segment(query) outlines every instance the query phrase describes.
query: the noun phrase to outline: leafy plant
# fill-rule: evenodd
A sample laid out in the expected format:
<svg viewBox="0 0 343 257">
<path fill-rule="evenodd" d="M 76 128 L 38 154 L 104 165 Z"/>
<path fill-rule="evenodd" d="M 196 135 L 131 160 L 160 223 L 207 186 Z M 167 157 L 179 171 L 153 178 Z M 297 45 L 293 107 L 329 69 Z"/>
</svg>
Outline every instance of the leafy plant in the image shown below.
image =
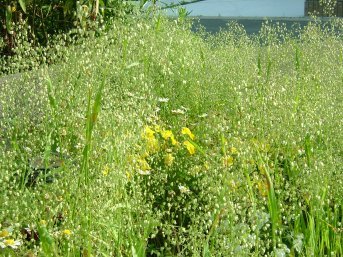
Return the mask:
<svg viewBox="0 0 343 257">
<path fill-rule="evenodd" d="M 9 55 L 14 54 L 13 49 L 18 46 L 16 42 L 18 34 L 24 32 L 21 30 L 27 30 L 29 34 L 29 40 L 33 41 L 35 45 L 48 45 L 52 35 L 66 32 L 73 28 L 79 27 L 83 29 L 95 29 L 97 22 L 121 16 L 131 8 L 127 5 L 123 5 L 122 1 L 116 0 L 86 0 L 82 1 L 66 0 L 5 0 L 0 3 L 0 24 L 2 28 L 1 35 L 6 45 L 2 50 L 2 54 Z M 18 30 L 18 26 L 24 26 L 25 26 Z"/>
<path fill-rule="evenodd" d="M 133 168 L 132 175 L 135 182 L 139 185 L 146 200 L 150 204 L 152 209 L 157 215 L 161 221 L 155 232 L 151 235 L 147 246 L 150 251 L 155 251 L 159 249 L 166 252 L 181 252 L 187 238 L 191 226 L 197 223 L 197 218 L 207 211 L 211 205 L 209 195 L 211 194 L 209 184 L 210 178 L 207 173 L 208 167 L 205 154 L 201 149 L 194 134 L 187 127 L 183 127 L 176 136 L 172 131 L 159 126 L 146 126 L 142 134 L 143 141 L 139 148 L 137 154 L 133 156 Z"/>
</svg>

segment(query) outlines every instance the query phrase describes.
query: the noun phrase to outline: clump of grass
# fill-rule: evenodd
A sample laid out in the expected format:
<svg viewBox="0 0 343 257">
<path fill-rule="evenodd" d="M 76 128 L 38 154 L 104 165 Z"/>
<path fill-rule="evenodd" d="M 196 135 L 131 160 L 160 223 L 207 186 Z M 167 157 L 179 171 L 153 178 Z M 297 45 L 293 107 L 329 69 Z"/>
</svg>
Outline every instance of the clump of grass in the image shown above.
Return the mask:
<svg viewBox="0 0 343 257">
<path fill-rule="evenodd" d="M 250 38 L 238 24 L 230 24 L 227 30 L 215 35 L 193 34 L 186 20 L 169 21 L 161 16 L 146 19 L 137 18 L 114 22 L 105 34 L 82 43 L 63 48 L 65 62 L 21 75 L 17 80 L 1 78 L 0 103 L 0 185 L 3 189 L 0 195 L 0 252 L 6 256 L 92 256 L 190 256 L 275 256 L 342 255 L 342 113 L 342 39 L 337 31 L 343 30 L 340 20 L 324 24 L 315 21 L 296 33 L 266 23 L 258 36 Z"/>
</svg>

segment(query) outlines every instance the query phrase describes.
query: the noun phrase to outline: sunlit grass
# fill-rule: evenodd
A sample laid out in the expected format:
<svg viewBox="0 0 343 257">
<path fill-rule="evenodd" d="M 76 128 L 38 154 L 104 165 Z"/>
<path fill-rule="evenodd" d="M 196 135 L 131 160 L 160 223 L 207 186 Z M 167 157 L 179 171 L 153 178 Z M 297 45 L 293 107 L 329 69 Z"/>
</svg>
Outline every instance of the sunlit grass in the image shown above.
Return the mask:
<svg viewBox="0 0 343 257">
<path fill-rule="evenodd" d="M 87 41 L 64 49 L 63 63 L 26 73 L 16 80 L 1 81 L 0 100 L 0 187 L 0 253 L 6 256 L 265 256 L 339 256 L 343 254 L 342 223 L 343 216 L 342 133 L 343 74 L 342 23 L 338 20 L 326 25 L 313 22 L 295 34 L 280 27 L 265 25 L 258 36 L 250 38 L 241 27 L 234 23 L 217 35 L 199 35 L 192 33 L 184 21 L 169 21 L 158 15 L 148 21 L 136 19 L 125 24 L 116 21 L 102 37 L 90 36 Z"/>
</svg>

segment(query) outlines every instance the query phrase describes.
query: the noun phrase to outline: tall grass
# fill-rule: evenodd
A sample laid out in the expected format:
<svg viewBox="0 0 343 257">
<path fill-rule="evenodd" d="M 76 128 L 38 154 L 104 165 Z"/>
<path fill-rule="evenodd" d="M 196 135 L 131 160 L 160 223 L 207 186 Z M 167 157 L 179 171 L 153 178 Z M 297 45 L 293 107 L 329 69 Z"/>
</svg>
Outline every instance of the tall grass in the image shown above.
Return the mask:
<svg viewBox="0 0 343 257">
<path fill-rule="evenodd" d="M 23 74 L 16 80 L 0 81 L 0 187 L 0 235 L 1 253 L 5 256 L 313 256 L 343 256 L 342 221 L 342 130 L 343 76 L 341 20 L 334 20 L 327 24 L 315 21 L 296 33 L 266 23 L 258 36 L 249 37 L 241 26 L 233 23 L 216 35 L 192 33 L 186 20 L 169 21 L 160 15 L 146 20 L 137 18 L 126 23 L 114 22 L 104 35 L 65 49 L 64 63 Z"/>
</svg>

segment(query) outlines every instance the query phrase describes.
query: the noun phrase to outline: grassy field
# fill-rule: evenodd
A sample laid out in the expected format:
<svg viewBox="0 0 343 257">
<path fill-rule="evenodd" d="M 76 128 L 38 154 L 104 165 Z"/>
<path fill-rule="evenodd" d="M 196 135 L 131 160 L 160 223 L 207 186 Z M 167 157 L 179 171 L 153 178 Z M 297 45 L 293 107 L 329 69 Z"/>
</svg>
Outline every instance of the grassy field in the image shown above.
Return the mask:
<svg viewBox="0 0 343 257">
<path fill-rule="evenodd" d="M 182 20 L 170 21 L 158 16 L 148 21 L 135 19 L 124 24 L 117 22 L 102 37 L 91 37 L 84 43 L 66 48 L 63 63 L 23 74 L 20 78 L 7 82 L 1 81 L 0 89 L 0 256 L 278 256 L 343 256 L 343 174 L 342 170 L 343 158 L 343 59 L 342 20 L 334 20 L 326 25 L 313 22 L 294 35 L 282 27 L 264 25 L 259 35 L 253 38 L 247 36 L 243 28 L 231 22 L 227 30 L 215 35 L 209 35 L 204 32 L 192 33 L 188 24 Z"/>
</svg>

